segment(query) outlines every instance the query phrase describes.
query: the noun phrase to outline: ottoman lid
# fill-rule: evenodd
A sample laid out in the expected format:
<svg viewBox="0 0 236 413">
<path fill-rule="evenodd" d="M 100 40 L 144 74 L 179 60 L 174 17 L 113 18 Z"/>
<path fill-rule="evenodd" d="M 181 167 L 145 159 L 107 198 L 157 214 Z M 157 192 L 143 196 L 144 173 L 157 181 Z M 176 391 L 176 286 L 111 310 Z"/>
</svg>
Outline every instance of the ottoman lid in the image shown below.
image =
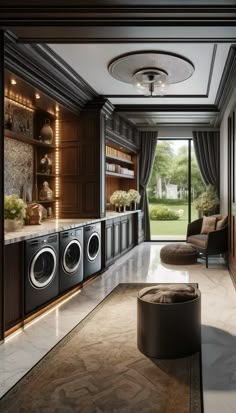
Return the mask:
<svg viewBox="0 0 236 413">
<path fill-rule="evenodd" d="M 181 283 L 183 284 L 159 284 L 150 287 L 146 287 L 139 291 L 138 296 L 140 298 L 144 301 L 152 303 L 179 303 L 189 301 L 197 298 L 200 294 L 199 289 L 191 284 L 187 284 Z"/>
</svg>

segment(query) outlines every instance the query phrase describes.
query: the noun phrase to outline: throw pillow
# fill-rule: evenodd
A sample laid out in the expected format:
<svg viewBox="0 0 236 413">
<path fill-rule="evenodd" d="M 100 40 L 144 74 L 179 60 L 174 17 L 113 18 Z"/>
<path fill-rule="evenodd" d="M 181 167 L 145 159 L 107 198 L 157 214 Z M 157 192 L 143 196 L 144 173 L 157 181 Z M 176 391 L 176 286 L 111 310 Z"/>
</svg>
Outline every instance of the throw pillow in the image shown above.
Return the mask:
<svg viewBox="0 0 236 413">
<path fill-rule="evenodd" d="M 226 216 L 222 216 L 222 219 L 217 221 L 216 224 L 216 230 L 219 230 L 223 228 L 227 222 L 228 217 Z"/>
<path fill-rule="evenodd" d="M 209 232 L 211 232 L 215 230 L 216 224 L 216 217 L 214 216 L 210 216 L 208 217 L 204 216 L 203 219 L 201 231 L 201 234 L 209 234 Z"/>
</svg>

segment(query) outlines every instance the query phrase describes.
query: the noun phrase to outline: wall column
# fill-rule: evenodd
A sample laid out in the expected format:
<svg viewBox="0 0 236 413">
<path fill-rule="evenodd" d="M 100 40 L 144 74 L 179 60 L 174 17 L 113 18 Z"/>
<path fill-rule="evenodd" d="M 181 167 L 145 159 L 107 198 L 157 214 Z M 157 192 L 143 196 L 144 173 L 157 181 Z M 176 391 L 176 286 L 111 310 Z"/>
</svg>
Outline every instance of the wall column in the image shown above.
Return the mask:
<svg viewBox="0 0 236 413">
<path fill-rule="evenodd" d="M 4 340 L 4 66 L 5 44 L 5 38 L 4 31 L 0 31 L 0 341 Z"/>
</svg>

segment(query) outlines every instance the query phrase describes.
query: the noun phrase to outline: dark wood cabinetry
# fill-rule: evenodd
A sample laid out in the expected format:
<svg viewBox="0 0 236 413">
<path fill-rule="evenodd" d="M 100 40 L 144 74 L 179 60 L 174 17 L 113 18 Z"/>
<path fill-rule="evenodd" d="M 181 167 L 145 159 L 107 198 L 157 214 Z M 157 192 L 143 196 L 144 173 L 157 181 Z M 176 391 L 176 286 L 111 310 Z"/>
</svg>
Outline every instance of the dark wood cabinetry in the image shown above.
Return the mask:
<svg viewBox="0 0 236 413">
<path fill-rule="evenodd" d="M 228 261 L 231 275 L 233 279 L 235 286 L 236 284 L 236 224 L 235 226 L 236 220 L 235 212 L 236 200 L 236 179 L 235 175 L 236 159 L 236 114 L 233 110 L 228 119 L 228 220 Z"/>
<path fill-rule="evenodd" d="M 106 220 L 105 225 L 105 266 L 107 267 L 113 263 L 119 256 L 124 254 L 138 243 L 138 232 L 135 233 L 135 221 L 138 223 L 138 211 L 137 213 L 127 214 L 117 218 L 111 219 Z M 136 227 L 139 225 L 137 224 Z"/>
<path fill-rule="evenodd" d="M 13 326 L 19 323 L 23 320 L 23 296 L 24 298 L 23 290 L 24 268 L 24 250 L 23 243 L 16 243 L 5 246 L 5 274 L 4 297 L 4 331 L 9 330 Z"/>
<path fill-rule="evenodd" d="M 138 235 L 137 233 L 138 239 L 138 244 L 139 244 L 144 241 L 144 223 L 143 225 L 144 213 L 140 211 L 139 210 L 138 215 L 137 229 Z"/>
<path fill-rule="evenodd" d="M 120 218 L 115 218 L 113 222 L 114 222 L 114 236 L 113 240 L 114 246 L 114 258 L 118 258 L 119 257 L 121 252 L 120 237 Z"/>
<path fill-rule="evenodd" d="M 129 216 L 128 214 L 128 249 L 131 249 L 134 245 L 134 214 L 130 214 Z"/>
<path fill-rule="evenodd" d="M 121 218 L 121 228 L 120 226 L 121 234 L 121 253 L 125 253 L 127 251 L 128 247 L 128 217 L 126 216 Z"/>
<path fill-rule="evenodd" d="M 105 223 L 105 265 L 108 266 L 114 261 L 114 242 L 113 244 L 114 235 L 113 220 L 111 219 L 112 220 L 107 220 Z"/>
</svg>

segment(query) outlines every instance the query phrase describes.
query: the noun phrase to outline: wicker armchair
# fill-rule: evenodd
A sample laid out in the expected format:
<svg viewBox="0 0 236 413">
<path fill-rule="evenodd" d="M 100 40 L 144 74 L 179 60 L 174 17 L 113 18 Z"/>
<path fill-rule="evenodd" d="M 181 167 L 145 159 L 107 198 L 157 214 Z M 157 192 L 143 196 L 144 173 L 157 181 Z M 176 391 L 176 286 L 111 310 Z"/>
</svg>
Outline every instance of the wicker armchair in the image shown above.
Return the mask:
<svg viewBox="0 0 236 413">
<path fill-rule="evenodd" d="M 201 253 L 205 256 L 206 260 L 206 268 L 208 268 L 208 258 L 210 255 L 225 254 L 228 250 L 228 224 L 226 223 L 223 228 L 213 231 L 208 234 L 201 234 L 201 231 L 203 218 L 194 221 L 188 225 L 186 242 L 192 245 Z"/>
</svg>

